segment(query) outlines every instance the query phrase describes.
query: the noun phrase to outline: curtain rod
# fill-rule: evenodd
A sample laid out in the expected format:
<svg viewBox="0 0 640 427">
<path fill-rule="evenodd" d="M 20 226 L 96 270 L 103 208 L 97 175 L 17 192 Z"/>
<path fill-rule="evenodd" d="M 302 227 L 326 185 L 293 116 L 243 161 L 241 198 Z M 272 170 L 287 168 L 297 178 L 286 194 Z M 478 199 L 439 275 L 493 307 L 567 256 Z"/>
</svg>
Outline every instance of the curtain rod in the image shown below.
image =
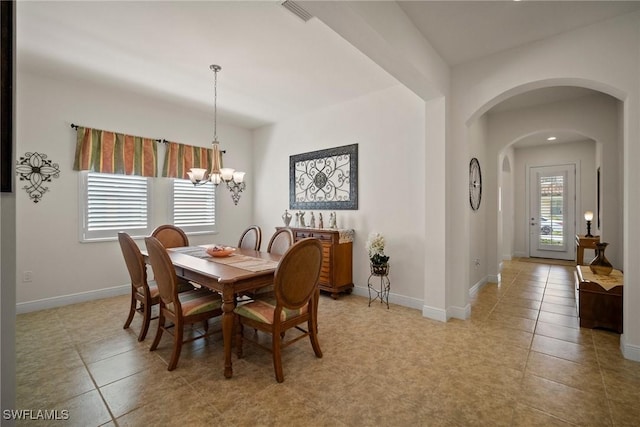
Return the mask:
<svg viewBox="0 0 640 427">
<path fill-rule="evenodd" d="M 165 139 L 155 139 L 155 141 L 160 143 L 167 144 L 171 142 Z M 77 130 L 80 126 L 73 123 L 69 126 L 75 130 Z M 221 153 L 226 153 L 226 150 L 220 150 Z"/>
<path fill-rule="evenodd" d="M 167 144 L 170 142 L 165 139 L 154 139 L 154 141 L 165 144 Z M 77 130 L 80 126 L 73 123 L 70 124 L 71 128 L 74 128 L 72 129 Z"/>
</svg>

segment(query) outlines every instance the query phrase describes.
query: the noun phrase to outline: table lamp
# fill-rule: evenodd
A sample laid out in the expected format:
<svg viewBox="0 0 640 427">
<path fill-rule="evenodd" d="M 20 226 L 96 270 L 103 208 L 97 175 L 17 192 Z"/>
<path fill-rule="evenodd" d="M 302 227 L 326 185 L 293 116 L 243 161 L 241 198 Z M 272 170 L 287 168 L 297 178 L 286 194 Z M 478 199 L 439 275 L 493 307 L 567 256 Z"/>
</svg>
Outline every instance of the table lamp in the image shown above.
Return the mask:
<svg viewBox="0 0 640 427">
<path fill-rule="evenodd" d="M 586 220 L 587 228 L 587 235 L 586 233 L 585 237 L 593 237 L 593 235 L 591 233 L 591 222 L 593 219 L 593 212 L 591 211 L 586 211 L 584 214 L 584 219 Z"/>
</svg>

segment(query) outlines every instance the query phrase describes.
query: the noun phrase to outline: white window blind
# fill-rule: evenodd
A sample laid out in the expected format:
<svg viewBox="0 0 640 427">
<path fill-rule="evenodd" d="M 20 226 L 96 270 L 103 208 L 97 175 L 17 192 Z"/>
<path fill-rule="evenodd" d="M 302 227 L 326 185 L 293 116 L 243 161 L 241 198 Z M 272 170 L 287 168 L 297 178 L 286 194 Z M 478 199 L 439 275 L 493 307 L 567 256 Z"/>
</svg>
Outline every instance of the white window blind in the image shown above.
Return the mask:
<svg viewBox="0 0 640 427">
<path fill-rule="evenodd" d="M 147 178 L 138 176 L 116 175 L 88 172 L 81 173 L 83 184 L 81 198 L 82 218 L 81 241 L 87 241 L 116 239 L 118 231 L 124 231 L 133 236 L 142 236 L 150 234 L 150 211 L 149 182 Z"/>
<path fill-rule="evenodd" d="M 173 224 L 181 228 L 186 232 L 196 233 L 201 232 L 213 232 L 215 225 L 215 188 L 210 182 L 199 186 L 194 186 L 190 180 L 174 179 L 173 182 L 172 218 Z"/>
</svg>

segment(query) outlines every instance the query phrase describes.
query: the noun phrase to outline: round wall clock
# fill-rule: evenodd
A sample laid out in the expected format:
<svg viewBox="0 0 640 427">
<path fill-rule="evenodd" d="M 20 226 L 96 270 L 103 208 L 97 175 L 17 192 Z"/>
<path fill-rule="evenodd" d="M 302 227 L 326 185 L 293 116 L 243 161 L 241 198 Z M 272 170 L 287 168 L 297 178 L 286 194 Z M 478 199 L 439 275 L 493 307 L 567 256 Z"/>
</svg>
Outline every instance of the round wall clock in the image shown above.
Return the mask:
<svg viewBox="0 0 640 427">
<path fill-rule="evenodd" d="M 481 170 L 479 162 L 477 158 L 472 158 L 469 165 L 469 199 L 471 207 L 474 211 L 478 210 L 480 205 L 482 194 L 482 181 Z"/>
</svg>

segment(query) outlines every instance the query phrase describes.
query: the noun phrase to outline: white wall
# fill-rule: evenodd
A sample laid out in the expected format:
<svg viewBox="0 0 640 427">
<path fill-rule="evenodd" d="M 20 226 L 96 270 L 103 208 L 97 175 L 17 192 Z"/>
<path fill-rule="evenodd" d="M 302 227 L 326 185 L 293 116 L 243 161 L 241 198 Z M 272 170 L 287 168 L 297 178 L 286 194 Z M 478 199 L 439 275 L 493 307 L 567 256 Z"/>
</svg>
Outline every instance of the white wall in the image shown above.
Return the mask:
<svg viewBox="0 0 640 427">
<path fill-rule="evenodd" d="M 635 261 L 640 258 L 640 248 L 628 242 L 640 239 L 640 224 L 635 220 L 640 214 L 640 194 L 637 190 L 640 180 L 640 173 L 633 162 L 640 157 L 640 133 L 638 124 L 640 115 L 640 13 L 632 13 L 487 57 L 477 61 L 454 67 L 452 78 L 451 138 L 448 142 L 449 172 L 447 179 L 459 199 L 446 207 L 453 223 L 461 224 L 447 240 L 454 246 L 449 253 L 463 253 L 469 238 L 469 232 L 462 224 L 468 223 L 468 211 L 463 209 L 466 181 L 461 167 L 468 161 L 468 125 L 498 103 L 511 96 L 537 88 L 562 85 L 581 86 L 607 93 L 624 101 L 624 115 L 622 144 L 624 164 L 623 235 L 626 236 L 623 253 L 625 269 L 624 312 L 624 334 L 621 341 L 625 357 L 640 361 L 640 313 L 637 309 L 640 304 L 640 264 Z M 460 299 L 465 298 L 464 290 L 468 285 L 464 271 L 453 271 L 449 285 L 458 289 L 452 292 Z M 448 257 L 447 264 L 452 265 L 454 260 Z M 465 301 L 453 301 L 464 305 Z"/>
<path fill-rule="evenodd" d="M 17 299 L 19 311 L 32 310 L 127 291 L 127 287 L 118 288 L 130 282 L 117 241 L 94 243 L 79 243 L 78 172 L 72 170 L 77 133 L 70 127 L 70 123 L 147 137 L 160 138 L 195 145 L 209 146 L 212 136 L 212 113 L 188 109 L 180 105 L 171 105 L 164 101 L 146 98 L 135 93 L 118 91 L 111 87 L 93 85 L 81 80 L 70 80 L 62 76 L 43 76 L 29 70 L 17 69 L 17 157 L 27 152 L 45 153 L 51 161 L 60 165 L 60 177 L 45 185 L 50 189 L 37 204 L 30 200 L 18 181 L 17 188 Z M 222 149 L 226 149 L 225 164 L 247 172 L 247 188 L 238 205 L 234 206 L 227 189 L 218 189 L 218 235 L 191 236 L 193 244 L 217 242 L 236 244 L 241 231 L 252 222 L 254 183 L 252 173 L 252 141 L 250 131 L 220 124 L 218 131 Z M 169 179 L 158 178 L 153 180 L 153 226 L 169 222 Z M 33 282 L 22 283 L 22 271 L 33 271 Z M 164 158 L 164 146 L 160 144 L 158 150 L 160 169 Z"/>
<path fill-rule="evenodd" d="M 339 228 L 354 228 L 356 237 L 353 248 L 353 276 L 356 292 L 365 293 L 370 270 L 365 244 L 368 234 L 373 231 L 383 233 L 386 241 L 385 253 L 390 256 L 391 301 L 421 309 L 423 303 L 425 280 L 429 280 L 418 266 L 423 266 L 426 246 L 424 224 L 425 209 L 438 209 L 424 200 L 425 188 L 425 149 L 425 105 L 415 94 L 400 85 L 390 89 L 257 130 L 254 134 L 256 163 L 255 168 L 255 205 L 260 207 L 255 214 L 256 221 L 263 229 L 265 236 L 269 236 L 282 224 L 281 215 L 289 205 L 289 156 L 302 153 L 357 143 L 359 151 L 358 190 L 359 210 L 336 210 Z M 322 214 L 328 219 L 328 211 Z"/>
<path fill-rule="evenodd" d="M 486 216 L 488 211 L 493 212 L 491 208 L 493 201 L 490 195 L 495 194 L 495 192 L 485 190 L 488 178 L 492 173 L 486 160 L 486 147 L 489 142 L 487 138 L 488 134 L 487 121 L 485 115 L 474 122 L 469 128 L 469 157 L 478 159 L 481 169 L 483 186 L 480 207 L 477 211 L 471 211 L 470 216 L 470 237 L 468 246 L 469 256 L 467 269 L 469 269 L 469 288 L 476 289 L 487 282 L 487 261 L 495 257 L 488 257 L 487 248 L 490 246 L 487 240 L 486 231 Z M 490 240 L 495 241 L 495 234 Z"/>
</svg>

